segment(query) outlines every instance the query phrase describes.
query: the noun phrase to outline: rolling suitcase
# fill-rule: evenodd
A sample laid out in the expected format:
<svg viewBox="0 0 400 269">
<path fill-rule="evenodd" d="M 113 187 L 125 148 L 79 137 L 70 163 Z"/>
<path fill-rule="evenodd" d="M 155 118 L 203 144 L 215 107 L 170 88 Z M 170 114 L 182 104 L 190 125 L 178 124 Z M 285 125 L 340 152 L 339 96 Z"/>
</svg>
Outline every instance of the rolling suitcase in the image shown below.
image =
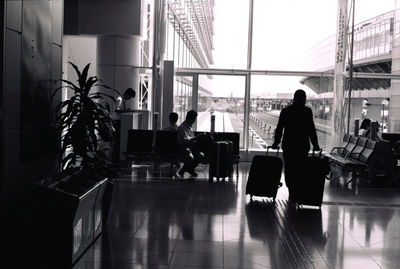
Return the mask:
<svg viewBox="0 0 400 269">
<path fill-rule="evenodd" d="M 330 171 L 329 159 L 326 157 L 322 157 L 322 149 L 317 156 L 314 151 L 311 156 L 307 158 L 306 165 L 303 176 L 301 181 L 297 181 L 295 187 L 294 197 L 295 202 L 299 205 L 304 205 L 317 206 L 320 208 L 322 203 L 324 190 L 325 180 Z"/>
<path fill-rule="evenodd" d="M 282 184 L 280 181 L 282 173 L 283 162 L 278 156 L 279 148 L 278 148 L 276 156 L 268 156 L 268 153 L 270 146 L 268 146 L 266 156 L 257 155 L 253 158 L 250 169 L 247 183 L 246 188 L 246 194 L 249 194 L 252 200 L 252 196 L 259 196 L 273 198 L 275 202 L 278 189 Z"/>
<path fill-rule="evenodd" d="M 218 179 L 223 177 L 223 179 L 227 177 L 231 178 L 233 170 L 232 167 L 232 141 L 216 141 L 211 144 L 210 156 L 209 175 L 209 180 L 212 181 L 214 177 Z"/>
</svg>

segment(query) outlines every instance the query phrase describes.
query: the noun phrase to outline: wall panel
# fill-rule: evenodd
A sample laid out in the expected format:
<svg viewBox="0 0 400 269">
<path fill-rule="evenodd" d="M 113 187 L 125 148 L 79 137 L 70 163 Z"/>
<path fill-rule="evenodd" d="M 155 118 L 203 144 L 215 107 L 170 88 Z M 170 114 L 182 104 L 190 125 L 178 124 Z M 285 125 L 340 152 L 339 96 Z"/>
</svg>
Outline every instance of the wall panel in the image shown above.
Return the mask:
<svg viewBox="0 0 400 269">
<path fill-rule="evenodd" d="M 63 26 L 63 1 L 59 0 L 54 0 L 52 1 L 51 12 L 51 16 L 52 24 L 51 22 L 52 28 L 52 43 L 57 44 L 61 46 L 62 45 L 63 33 L 62 28 L 63 30 L 62 24 Z"/>
<path fill-rule="evenodd" d="M 48 123 L 49 119 L 49 110 L 51 83 L 51 36 L 52 32 L 51 23 L 51 1 L 24 1 L 23 10 L 22 54 L 22 72 L 21 113 L 21 127 L 26 128 Z"/>
<path fill-rule="evenodd" d="M 21 35 L 15 31 L 6 30 L 5 37 L 5 50 L 4 61 L 5 59 L 4 78 L 3 101 L 3 112 L 6 117 L 4 117 L 3 126 L 4 130 L 16 129 L 20 127 L 20 103 L 21 81 L 20 62 L 21 64 Z"/>
<path fill-rule="evenodd" d="M 12 1 L 6 1 L 6 28 L 14 31 L 21 32 L 22 11 L 22 0 L 14 0 Z"/>
</svg>

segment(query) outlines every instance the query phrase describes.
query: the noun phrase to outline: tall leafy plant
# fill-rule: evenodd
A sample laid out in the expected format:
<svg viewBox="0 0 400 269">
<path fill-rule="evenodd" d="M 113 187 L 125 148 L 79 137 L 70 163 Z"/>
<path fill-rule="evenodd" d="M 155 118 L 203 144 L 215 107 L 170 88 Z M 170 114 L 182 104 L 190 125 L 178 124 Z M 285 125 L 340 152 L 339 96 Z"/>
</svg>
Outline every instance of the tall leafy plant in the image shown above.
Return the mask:
<svg viewBox="0 0 400 269">
<path fill-rule="evenodd" d="M 108 148 L 104 146 L 105 142 L 110 142 L 114 139 L 115 131 L 113 121 L 110 112 L 111 107 L 110 103 L 115 103 L 115 99 L 112 94 L 112 92 L 119 94 L 117 91 L 101 83 L 101 80 L 94 76 L 88 76 L 90 64 L 87 64 L 81 72 L 77 66 L 71 62 L 69 63 L 75 71 L 78 78 L 76 83 L 66 80 L 62 80 L 64 85 L 55 90 L 57 91 L 63 88 L 67 88 L 72 94 L 69 99 L 61 102 L 57 107 L 57 129 L 61 139 L 61 147 L 60 154 L 62 171 L 71 168 L 76 167 L 81 169 L 85 172 L 93 173 L 108 177 L 115 177 L 116 173 L 110 161 L 108 160 L 106 152 Z M 98 91 L 102 88 L 108 90 L 111 94 Z M 92 90 L 96 87 L 96 91 Z"/>
</svg>

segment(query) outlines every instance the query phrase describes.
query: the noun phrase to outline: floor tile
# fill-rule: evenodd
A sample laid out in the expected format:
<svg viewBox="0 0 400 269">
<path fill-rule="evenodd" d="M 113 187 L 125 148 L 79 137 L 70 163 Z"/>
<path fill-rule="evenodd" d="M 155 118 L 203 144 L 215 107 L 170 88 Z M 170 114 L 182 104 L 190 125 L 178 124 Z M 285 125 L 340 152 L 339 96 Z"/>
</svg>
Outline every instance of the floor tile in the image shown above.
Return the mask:
<svg viewBox="0 0 400 269">
<path fill-rule="evenodd" d="M 74 268 L 90 269 L 101 268 L 188 268 L 230 268 L 235 269 L 282 268 L 297 267 L 325 269 L 356 268 L 368 269 L 373 268 L 400 268 L 400 192 L 396 189 L 381 189 L 362 186 L 345 188 L 341 182 L 326 181 L 323 208 L 298 208 L 287 202 L 288 191 L 285 186 L 279 189 L 276 202 L 262 197 L 254 197 L 253 202 L 244 194 L 250 164 L 240 163 L 239 177 L 229 181 L 208 183 L 207 166 L 200 166 L 199 176 L 195 180 L 177 179 L 172 177 L 168 165 L 154 166 L 134 166 L 130 174 L 122 176 L 115 186 L 114 202 L 106 230 L 100 238 L 90 248 Z"/>
<path fill-rule="evenodd" d="M 380 265 L 371 259 L 369 258 L 362 258 L 355 256 L 351 257 L 348 257 L 344 259 L 340 258 L 330 258 L 326 259 L 327 263 L 328 264 L 330 268 L 341 269 L 355 268 L 376 269 L 381 269 Z"/>
<path fill-rule="evenodd" d="M 195 266 L 206 268 L 219 267 L 223 267 L 223 255 L 220 253 L 211 251 L 205 252 L 180 252 L 176 251 L 173 256 L 170 264 L 172 267 L 177 266 L 188 266 L 186 267 Z"/>
</svg>

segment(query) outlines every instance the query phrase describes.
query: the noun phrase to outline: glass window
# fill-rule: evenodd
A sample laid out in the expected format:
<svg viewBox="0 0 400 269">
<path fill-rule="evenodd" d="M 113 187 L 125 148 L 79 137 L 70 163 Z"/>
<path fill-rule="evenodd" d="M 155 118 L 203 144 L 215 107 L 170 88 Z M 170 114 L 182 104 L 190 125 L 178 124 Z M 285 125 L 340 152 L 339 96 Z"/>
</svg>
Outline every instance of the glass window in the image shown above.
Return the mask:
<svg viewBox="0 0 400 269">
<path fill-rule="evenodd" d="M 248 1 L 236 0 L 235 1 L 229 0 L 219 0 L 213 2 L 215 3 L 214 10 L 215 15 L 214 22 L 215 29 L 214 42 L 214 49 L 213 53 L 214 59 L 214 68 L 226 68 L 245 69 L 247 66 L 248 21 L 249 5 Z"/>
<path fill-rule="evenodd" d="M 192 79 L 191 77 L 187 77 L 177 76 L 174 85 L 174 97 L 173 104 L 174 102 L 174 107 L 173 111 L 177 112 L 179 116 L 178 121 L 179 123 L 183 121 L 186 117 L 186 113 L 193 108 L 192 105 Z"/>
<path fill-rule="evenodd" d="M 254 5 L 253 53 L 252 61 L 253 69 L 282 70 L 304 70 L 304 57 L 309 50 L 315 45 L 332 35 L 334 35 L 336 30 L 336 17 L 337 1 L 267 1 L 255 0 Z M 318 12 L 313 12 L 313 10 L 318 10 Z"/>
<path fill-rule="evenodd" d="M 333 90 L 333 79 L 325 77 L 310 77 L 312 78 L 293 76 L 261 76 L 253 75 L 251 82 L 251 91 L 249 131 L 249 148 L 254 150 L 265 149 L 267 145 L 271 145 L 274 138 L 274 134 L 281 110 L 285 107 L 291 104 L 294 92 L 298 89 L 304 89 L 307 94 L 307 106 L 313 110 L 314 117 L 319 143 L 321 147 L 326 149 L 329 145 L 330 141 L 331 117 L 332 106 L 331 108 L 332 96 L 328 94 L 324 99 L 323 95 Z M 316 93 L 321 95 L 320 97 Z"/>
<path fill-rule="evenodd" d="M 276 118 L 282 108 L 290 103 L 294 91 L 299 88 L 305 89 L 308 94 L 308 104 L 313 110 L 321 146 L 327 146 L 330 139 L 333 79 L 324 77 L 307 77 L 252 75 L 250 94 L 250 129 L 243 131 L 246 118 L 244 113 L 245 80 L 244 76 L 199 75 L 198 109 L 199 113 L 198 130 L 208 131 L 210 127 L 210 115 L 214 114 L 217 118 L 216 126 L 217 130 L 232 130 L 240 132 L 242 140 L 244 132 L 248 133 L 250 149 L 263 149 L 266 144 L 270 144 L 275 126 L 271 116 Z M 254 22 L 252 48 L 252 70 L 308 71 L 332 71 L 334 67 L 336 39 L 337 0 L 324 1 L 316 0 L 303 1 L 293 0 L 272 1 L 254 0 Z M 214 64 L 210 63 L 208 67 L 220 69 L 247 69 L 248 19 L 249 1 L 229 0 L 214 1 L 214 48 L 213 52 Z M 389 52 L 391 47 L 390 16 L 385 13 L 393 9 L 393 0 L 364 0 L 356 3 L 356 25 L 354 55 L 355 61 L 369 62 L 366 58 Z M 192 53 L 193 48 L 189 48 L 179 35 L 168 32 L 168 59 L 175 59 L 175 67 L 201 67 Z M 387 95 L 391 85 L 386 83 L 377 83 L 377 79 L 354 79 L 353 90 L 356 94 L 353 100 L 354 104 L 351 108 L 351 116 L 359 117 L 363 115 L 358 101 L 365 96 L 378 91 L 366 91 L 360 89 L 375 89 L 380 87 L 386 91 L 378 94 Z M 186 112 L 192 108 L 192 91 L 191 78 L 178 78 L 174 86 L 175 107 L 183 119 Z M 362 70 L 384 70 L 389 67 L 384 65 L 367 67 Z M 182 0 L 186 13 L 190 13 L 186 2 Z M 370 106 L 369 113 L 374 117 L 373 110 Z M 199 34 L 195 31 L 194 35 L 198 40 Z M 189 23 L 193 26 L 193 20 L 189 19 Z"/>
<path fill-rule="evenodd" d="M 215 115 L 215 132 L 238 132 L 240 135 L 240 147 L 243 148 L 244 112 L 245 82 L 245 76 L 230 76 L 214 75 L 212 80 L 207 81 L 209 84 L 207 89 L 203 88 L 198 90 L 200 94 L 198 102 L 198 110 L 199 114 L 197 124 L 197 130 L 202 131 L 210 131 L 211 127 L 211 115 Z M 206 75 L 199 76 L 199 81 L 203 81 L 207 79 Z"/>
</svg>

